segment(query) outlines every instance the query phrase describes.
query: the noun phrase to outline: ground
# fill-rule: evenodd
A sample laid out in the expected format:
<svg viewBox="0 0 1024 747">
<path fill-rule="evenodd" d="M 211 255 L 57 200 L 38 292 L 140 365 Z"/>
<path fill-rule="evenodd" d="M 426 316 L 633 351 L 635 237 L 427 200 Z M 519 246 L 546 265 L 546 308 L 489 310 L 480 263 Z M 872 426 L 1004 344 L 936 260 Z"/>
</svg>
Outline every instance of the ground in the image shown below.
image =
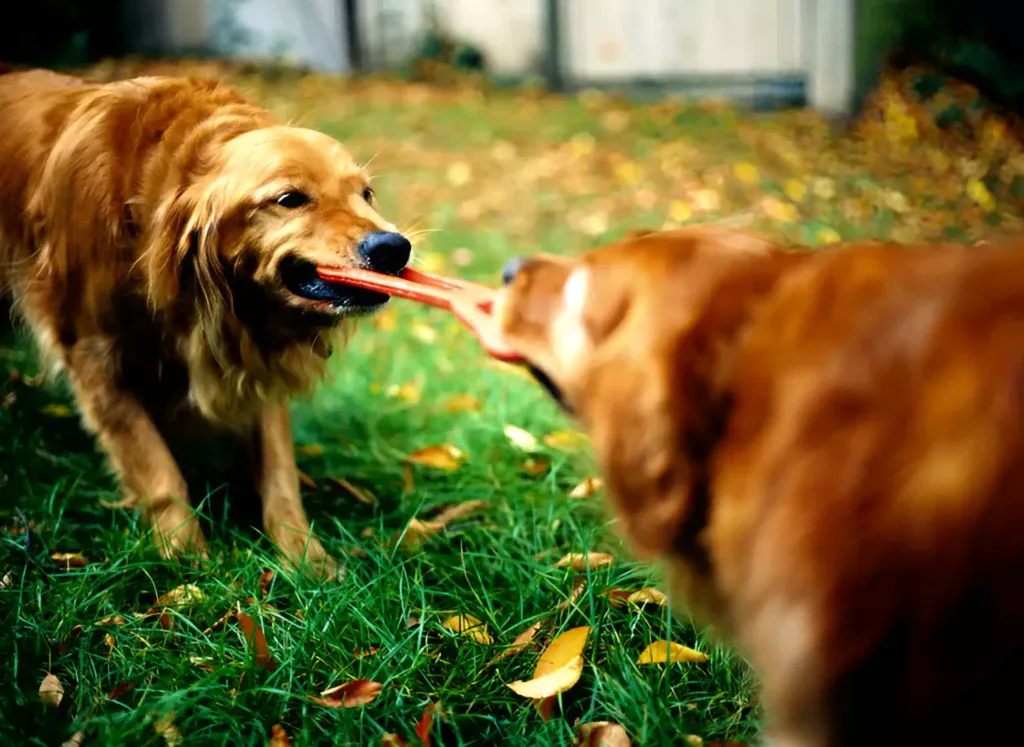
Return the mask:
<svg viewBox="0 0 1024 747">
<path fill-rule="evenodd" d="M 757 733 L 756 681 L 739 657 L 657 604 L 624 602 L 625 592 L 659 585 L 659 569 L 632 562 L 603 509 L 601 491 L 581 498 L 573 488 L 596 474 L 584 440 L 525 375 L 483 357 L 469 335 L 444 314 L 395 300 L 333 360 L 333 376 L 310 401 L 295 402 L 296 437 L 307 505 L 324 543 L 347 567 L 343 583 L 324 583 L 284 572 L 259 532 L 225 516 L 238 508 L 217 480 L 192 483 L 209 516 L 214 562 L 198 568 L 157 560 L 137 519 L 118 507 L 114 482 L 89 438 L 80 431 L 65 385 L 42 381 L 26 335 L 9 331 L 0 342 L 0 631 L 0 652 L 6 672 L 0 691 L 0 733 L 11 743 L 53 745 L 79 734 L 84 744 L 267 744 L 276 725 L 296 745 L 379 744 L 389 732 L 415 744 L 428 733 L 435 744 L 573 745 L 578 723 L 609 721 L 622 724 L 636 745 L 679 744 L 688 733 L 712 742 L 751 740 Z M 413 235 L 419 266 L 495 283 L 507 257 L 537 251 L 578 252 L 634 229 L 708 221 L 746 226 L 813 247 L 855 237 L 968 241 L 1019 228 L 1020 157 L 1014 140 L 996 118 L 970 120 L 975 137 L 963 152 L 930 125 L 920 102 L 892 88 L 858 131 L 840 139 L 812 112 L 748 115 L 714 103 L 633 105 L 596 94 L 562 97 L 473 86 L 434 88 L 410 83 L 248 76 L 235 81 L 284 118 L 337 135 L 372 170 L 383 213 Z M 507 684 L 532 678 L 540 650 L 561 631 L 589 625 L 582 676 L 554 705 L 548 719 Z M 382 683 L 375 700 L 333 709 L 308 697 L 353 679 Z M 667 639 L 708 654 L 705 662 L 637 665 L 647 644 Z M 491 664 L 524 629 L 544 621 L 531 646 Z M 563 555 L 607 552 L 611 563 L 558 568 Z M 442 529 L 422 524 L 453 504 L 467 510 Z M 484 626 L 460 635 L 447 620 L 470 615 Z M 359 683 L 346 703 L 360 703 L 376 686 Z M 107 65 L 97 76 L 120 76 L 130 70 Z"/>
</svg>

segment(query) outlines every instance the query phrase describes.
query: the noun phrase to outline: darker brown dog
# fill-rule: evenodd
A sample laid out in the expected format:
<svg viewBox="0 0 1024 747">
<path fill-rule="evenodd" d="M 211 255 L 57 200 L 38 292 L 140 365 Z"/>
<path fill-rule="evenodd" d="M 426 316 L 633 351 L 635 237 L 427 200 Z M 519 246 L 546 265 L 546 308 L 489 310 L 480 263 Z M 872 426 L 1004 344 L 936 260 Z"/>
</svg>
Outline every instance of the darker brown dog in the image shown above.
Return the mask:
<svg viewBox="0 0 1024 747">
<path fill-rule="evenodd" d="M 310 530 L 301 502 L 289 420 L 288 398 L 310 389 L 322 375 L 333 343 L 342 339 L 347 319 L 376 310 L 388 296 L 328 286 L 317 278 L 317 264 L 353 264 L 390 273 L 402 271 L 410 256 L 410 243 L 376 212 L 367 176 L 336 141 L 318 132 L 280 125 L 268 113 L 217 82 L 194 79 L 141 78 L 97 86 L 42 70 L 0 76 L 0 290 L 11 293 L 46 357 L 69 375 L 86 425 L 95 432 L 122 481 L 126 496 L 154 527 L 162 551 L 169 556 L 189 547 L 203 554 L 206 547 L 189 502 L 188 488 L 164 438 L 197 418 L 205 429 L 230 431 L 252 440 L 265 529 L 289 562 L 306 561 L 330 575 L 336 568 Z"/>
<path fill-rule="evenodd" d="M 724 229 L 695 228 L 625 240 L 571 260 L 537 255 L 512 268 L 497 311 L 509 342 L 524 354 L 548 387 L 588 428 L 624 533 L 641 556 L 669 559 L 673 587 L 698 617 L 733 635 L 762 678 L 767 717 L 777 745 L 992 744 L 1017 730 L 1018 683 L 1024 658 L 1024 242 L 988 247 L 853 245 L 815 253 L 780 250 L 757 236 Z"/>
</svg>

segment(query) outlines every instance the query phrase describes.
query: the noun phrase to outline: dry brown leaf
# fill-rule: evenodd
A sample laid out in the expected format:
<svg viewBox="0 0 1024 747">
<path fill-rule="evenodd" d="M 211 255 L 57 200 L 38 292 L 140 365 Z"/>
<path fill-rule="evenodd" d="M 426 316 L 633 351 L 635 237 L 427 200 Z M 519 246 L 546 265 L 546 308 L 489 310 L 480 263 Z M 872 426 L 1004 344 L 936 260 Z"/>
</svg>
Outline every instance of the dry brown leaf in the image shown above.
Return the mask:
<svg viewBox="0 0 1024 747">
<path fill-rule="evenodd" d="M 116 625 L 122 625 L 127 622 L 125 618 L 119 615 L 113 615 L 102 619 L 96 623 L 97 626 Z"/>
<path fill-rule="evenodd" d="M 579 725 L 577 747 L 631 747 L 632 743 L 623 727 L 617 723 L 609 722 L 594 722 Z"/>
<path fill-rule="evenodd" d="M 45 703 L 54 707 L 58 707 L 62 701 L 64 694 L 64 689 L 58 678 L 50 672 L 43 679 L 39 687 L 38 691 L 40 699 Z"/>
<path fill-rule="evenodd" d="M 471 616 L 465 615 L 456 615 L 442 623 L 442 627 L 471 638 L 482 644 L 488 645 L 493 643 L 493 639 L 488 632 L 485 624 L 481 621 Z"/>
<path fill-rule="evenodd" d="M 284 728 L 279 724 L 274 724 L 272 727 L 272 732 L 267 747 L 291 747 L 291 742 Z"/>
<path fill-rule="evenodd" d="M 516 681 L 507 686 L 518 694 L 535 700 L 548 698 L 566 691 L 575 685 L 578 681 L 583 669 L 583 649 L 590 631 L 590 627 L 584 626 L 571 629 L 555 638 L 541 656 L 532 679 L 527 681 Z"/>
<path fill-rule="evenodd" d="M 116 641 L 112 635 L 107 632 L 104 636 L 104 643 L 108 650 L 106 654 L 107 656 L 116 646 Z"/>
<path fill-rule="evenodd" d="M 213 661 L 212 657 L 203 657 L 190 655 L 189 660 L 193 665 L 202 670 L 213 673 L 214 669 L 211 663 Z"/>
<path fill-rule="evenodd" d="M 535 437 L 527 431 L 515 425 L 507 425 L 503 427 L 506 438 L 517 448 L 528 453 L 536 452 L 540 447 L 539 443 Z"/>
<path fill-rule="evenodd" d="M 516 655 L 529 645 L 533 639 L 543 626 L 546 621 L 540 620 L 529 627 L 517 636 L 513 641 L 511 645 L 491 660 L 486 666 L 489 667 L 508 657 Z"/>
<path fill-rule="evenodd" d="M 634 592 L 624 589 L 613 588 L 604 593 L 608 598 L 612 606 L 619 607 L 625 606 L 625 603 Z"/>
<path fill-rule="evenodd" d="M 470 500 L 447 507 L 438 513 L 431 521 L 431 525 L 438 525 L 443 528 L 453 521 L 476 511 L 488 505 L 484 500 Z"/>
<path fill-rule="evenodd" d="M 661 640 L 650 644 L 640 655 L 637 661 L 637 665 L 674 662 L 679 663 L 690 663 L 707 661 L 707 655 L 677 643 Z"/>
<path fill-rule="evenodd" d="M 569 598 L 556 605 L 555 609 L 564 609 L 569 607 L 576 602 L 586 589 L 586 579 L 583 577 L 578 577 L 573 584 Z"/>
<path fill-rule="evenodd" d="M 587 444 L 590 441 L 586 434 L 576 430 L 558 430 L 544 436 L 542 440 L 548 447 L 566 451 L 579 449 Z"/>
<path fill-rule="evenodd" d="M 376 699 L 382 688 L 381 683 L 363 679 L 356 679 L 328 689 L 321 692 L 319 697 L 315 696 L 309 696 L 310 700 L 329 708 L 349 708 L 367 704 Z"/>
<path fill-rule="evenodd" d="M 550 466 L 548 460 L 542 457 L 528 457 L 520 466 L 527 475 L 534 477 L 546 474 Z"/>
<path fill-rule="evenodd" d="M 51 559 L 55 561 L 66 570 L 73 568 L 78 568 L 85 567 L 89 562 L 80 552 L 66 553 L 58 553 L 51 553 Z"/>
<path fill-rule="evenodd" d="M 559 568 L 563 568 L 568 567 L 578 572 L 584 571 L 588 569 L 596 569 L 610 564 L 614 561 L 614 557 L 607 553 L 592 552 L 587 554 L 577 553 L 570 553 L 566 555 L 557 562 L 554 567 Z"/>
<path fill-rule="evenodd" d="M 304 456 L 318 456 L 323 454 L 325 450 L 323 445 L 316 443 L 302 445 L 296 449 L 297 453 Z"/>
<path fill-rule="evenodd" d="M 420 546 L 432 536 L 443 528 L 429 521 L 424 521 L 414 518 L 409 521 L 404 532 L 395 533 L 394 541 L 401 540 L 401 546 L 407 549 L 414 549 Z"/>
<path fill-rule="evenodd" d="M 603 488 L 603 479 L 594 477 L 588 477 L 573 488 L 568 494 L 569 498 L 576 500 L 582 500 L 590 498 L 597 492 Z"/>
<path fill-rule="evenodd" d="M 11 588 L 13 586 L 14 580 L 12 573 L 8 570 L 0 579 L 0 590 Z"/>
<path fill-rule="evenodd" d="M 257 623 L 247 614 L 236 612 L 234 616 L 239 621 L 251 650 L 255 652 L 255 665 L 272 672 L 277 668 L 277 664 L 272 655 L 267 644 L 264 632 L 261 626 Z"/>
<path fill-rule="evenodd" d="M 534 707 L 543 722 L 548 722 L 551 720 L 553 709 L 558 700 L 558 695 L 552 695 L 548 697 L 534 700 Z"/>
<path fill-rule="evenodd" d="M 651 587 L 646 587 L 631 594 L 627 597 L 627 601 L 634 604 L 653 604 L 663 606 L 667 606 L 668 602 L 666 595 L 658 589 Z"/>
<path fill-rule="evenodd" d="M 357 660 L 358 659 L 365 658 L 376 654 L 380 649 L 376 646 L 370 646 L 367 650 L 363 651 L 359 649 L 354 650 L 354 655 Z"/>
<path fill-rule="evenodd" d="M 258 578 L 258 583 L 262 595 L 266 596 L 269 592 L 270 587 L 276 573 L 273 569 L 265 569 L 260 574 Z"/>
<path fill-rule="evenodd" d="M 81 747 L 85 738 L 85 731 L 77 731 L 67 740 L 62 743 L 60 747 Z"/>
<path fill-rule="evenodd" d="M 454 413 L 470 411 L 472 412 L 479 411 L 480 407 L 479 399 L 475 396 L 470 394 L 456 394 L 449 397 L 443 402 L 442 407 L 447 413 Z"/>
<path fill-rule="evenodd" d="M 203 602 L 204 596 L 200 588 L 192 584 L 184 584 L 158 597 L 154 604 L 154 608 L 158 607 L 177 606 L 185 606 Z"/>
<path fill-rule="evenodd" d="M 158 735 L 162 737 L 169 747 L 179 747 L 183 742 L 182 736 L 173 722 L 174 713 L 172 712 L 157 719 L 154 723 L 154 729 Z"/>
<path fill-rule="evenodd" d="M 423 466 L 450 471 L 458 469 L 466 458 L 465 454 L 455 446 L 448 444 L 442 444 L 427 447 L 418 450 L 407 456 L 407 461 Z"/>
<path fill-rule="evenodd" d="M 415 731 L 417 737 L 425 747 L 430 747 L 431 741 L 430 735 L 434 719 L 434 713 L 436 706 L 432 704 L 427 706 L 417 724 Z"/>
<path fill-rule="evenodd" d="M 357 487 L 348 481 L 342 478 L 331 478 L 338 486 L 342 488 L 358 501 L 371 506 L 377 502 L 376 496 L 372 492 Z"/>
</svg>

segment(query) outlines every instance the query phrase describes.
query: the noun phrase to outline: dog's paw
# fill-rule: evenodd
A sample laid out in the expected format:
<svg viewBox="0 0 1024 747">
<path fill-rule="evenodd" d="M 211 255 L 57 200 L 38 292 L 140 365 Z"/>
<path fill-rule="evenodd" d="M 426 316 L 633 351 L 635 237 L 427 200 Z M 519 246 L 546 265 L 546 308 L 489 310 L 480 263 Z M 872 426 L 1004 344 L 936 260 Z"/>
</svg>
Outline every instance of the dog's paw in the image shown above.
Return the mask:
<svg viewBox="0 0 1024 747">
<path fill-rule="evenodd" d="M 277 533 L 274 540 L 283 564 L 288 568 L 302 572 L 324 581 L 343 580 L 344 572 L 335 559 L 327 553 L 318 539 L 311 534 L 295 530 L 286 530 Z"/>
<path fill-rule="evenodd" d="M 152 523 L 154 538 L 161 556 L 165 559 L 172 560 L 185 555 L 193 556 L 201 560 L 209 560 L 209 549 L 199 524 L 191 510 L 183 506 L 172 506 L 154 517 Z"/>
</svg>

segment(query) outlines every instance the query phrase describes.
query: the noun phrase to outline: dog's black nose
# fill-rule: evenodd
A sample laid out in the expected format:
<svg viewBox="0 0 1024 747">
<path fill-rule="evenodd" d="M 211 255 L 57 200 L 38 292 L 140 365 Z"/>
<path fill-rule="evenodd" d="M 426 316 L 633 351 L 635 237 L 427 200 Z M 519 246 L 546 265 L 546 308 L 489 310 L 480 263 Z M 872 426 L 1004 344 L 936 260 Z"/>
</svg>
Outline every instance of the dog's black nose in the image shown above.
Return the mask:
<svg viewBox="0 0 1024 747">
<path fill-rule="evenodd" d="M 510 285 L 520 270 L 524 261 L 522 257 L 512 257 L 504 266 L 502 273 L 502 279 L 503 285 Z"/>
<path fill-rule="evenodd" d="M 405 268 L 411 255 L 411 245 L 408 239 L 398 232 L 375 232 L 368 235 L 358 246 L 358 251 L 365 259 L 369 268 L 374 271 L 390 274 L 397 274 Z"/>
</svg>

